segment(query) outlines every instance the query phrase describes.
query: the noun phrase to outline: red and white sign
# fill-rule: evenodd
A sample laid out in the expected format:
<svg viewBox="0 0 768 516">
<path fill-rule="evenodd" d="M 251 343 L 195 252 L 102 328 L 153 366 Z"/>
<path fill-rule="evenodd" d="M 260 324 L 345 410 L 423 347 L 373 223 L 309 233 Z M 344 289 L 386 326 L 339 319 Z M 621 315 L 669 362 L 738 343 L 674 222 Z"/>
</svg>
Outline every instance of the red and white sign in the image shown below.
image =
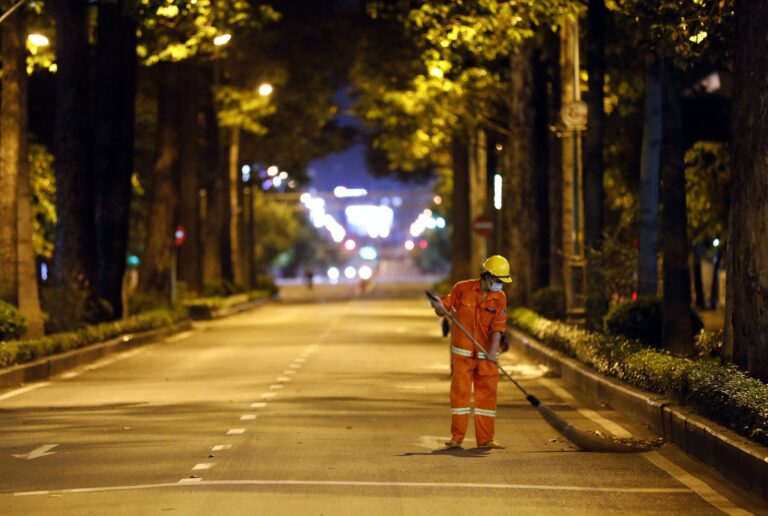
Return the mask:
<svg viewBox="0 0 768 516">
<path fill-rule="evenodd" d="M 486 237 L 493 235 L 494 229 L 494 221 L 493 216 L 485 214 L 487 215 L 481 215 L 475 218 L 472 225 L 472 230 L 478 235 Z"/>
</svg>

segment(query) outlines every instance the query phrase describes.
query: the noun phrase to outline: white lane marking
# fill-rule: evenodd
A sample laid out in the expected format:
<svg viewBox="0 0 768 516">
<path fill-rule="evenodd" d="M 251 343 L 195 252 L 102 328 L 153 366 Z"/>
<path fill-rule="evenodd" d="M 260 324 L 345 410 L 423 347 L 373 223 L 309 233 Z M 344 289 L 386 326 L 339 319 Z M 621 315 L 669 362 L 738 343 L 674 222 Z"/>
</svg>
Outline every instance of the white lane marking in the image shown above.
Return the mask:
<svg viewBox="0 0 768 516">
<path fill-rule="evenodd" d="M 275 395 L 275 393 L 271 393 L 271 392 L 269 393 L 265 393 L 261 395 L 262 399 L 264 399 L 273 398 Z"/>
<path fill-rule="evenodd" d="M 227 431 L 227 435 L 236 435 L 245 433 L 245 429 L 241 428 L 238 428 L 234 429 L 230 429 Z"/>
<path fill-rule="evenodd" d="M 24 496 L 46 494 L 64 494 L 128 490 L 151 489 L 166 487 L 177 487 L 181 484 L 191 483 L 207 486 L 241 486 L 245 485 L 262 486 L 297 486 L 356 487 L 377 487 L 436 488 L 455 489 L 459 488 L 478 489 L 523 490 L 586 492 L 630 493 L 669 494 L 690 494 L 691 490 L 684 488 L 645 488 L 623 487 L 595 487 L 564 485 L 519 484 L 463 483 L 417 482 L 351 481 L 284 480 L 225 480 L 207 481 L 197 478 L 187 478 L 175 483 L 169 483 L 81 488 L 46 491 L 14 492 L 12 496 Z"/>
<path fill-rule="evenodd" d="M 280 384 L 273 384 L 269 386 L 270 391 L 271 390 L 278 390 L 284 388 L 284 385 Z"/>
<path fill-rule="evenodd" d="M 50 382 L 40 382 L 42 383 L 37 383 L 10 391 L 4 394 L 0 395 L 0 401 L 14 397 L 46 386 L 50 384 Z"/>
<path fill-rule="evenodd" d="M 242 421 L 253 420 L 255 420 L 257 416 L 253 414 L 244 414 L 246 415 L 241 415 L 239 419 Z"/>
<path fill-rule="evenodd" d="M 185 331 L 167 338 L 166 339 L 167 342 L 176 342 L 182 340 L 191 336 L 196 332 L 193 331 Z"/>
<path fill-rule="evenodd" d="M 627 438 L 633 437 L 625 428 L 594 411 L 583 406 L 566 390 L 551 379 L 542 379 L 541 381 L 545 386 L 556 394 L 560 398 L 576 408 L 577 411 L 587 418 L 599 424 L 611 433 L 620 437 Z"/>
<path fill-rule="evenodd" d="M 49 451 L 58 446 L 58 444 L 45 444 L 25 454 L 13 454 L 12 456 L 16 458 L 26 460 L 30 460 L 53 454 L 57 453 Z"/>
<path fill-rule="evenodd" d="M 297 372 L 295 370 L 289 369 L 283 372 L 284 375 L 293 375 Z"/>
<path fill-rule="evenodd" d="M 299 357 L 294 360 L 295 363 L 302 363 L 306 361 L 306 358 L 300 357 Z"/>
<path fill-rule="evenodd" d="M 214 451 L 218 451 L 227 450 L 231 449 L 232 445 L 230 444 L 226 444 L 222 445 L 217 445 L 213 446 L 211 450 Z"/>
<path fill-rule="evenodd" d="M 643 455 L 644 457 L 660 469 L 666 472 L 685 485 L 701 497 L 712 506 L 724 512 L 729 515 L 744 516 L 753 514 L 741 508 L 713 489 L 707 484 L 664 457 L 656 451 L 652 451 Z"/>
<path fill-rule="evenodd" d="M 290 381 L 290 378 L 286 376 L 279 376 L 281 377 L 277 377 L 276 381 L 279 382 L 286 382 Z"/>
<path fill-rule="evenodd" d="M 63 379 L 72 379 L 84 373 L 107 366 L 147 351 L 145 347 L 130 350 L 105 359 L 99 360 L 93 363 L 69 372 L 59 375 L 58 378 Z"/>
<path fill-rule="evenodd" d="M 751 513 L 740 508 L 707 484 L 667 459 L 654 450 L 643 454 L 647 460 L 682 484 L 687 486 L 700 497 L 718 510 L 730 515 L 747 515 Z M 597 413 L 584 407 L 567 391 L 549 379 L 542 379 L 541 381 L 562 399 L 575 408 L 582 414 L 600 425 L 608 431 L 621 437 L 631 437 L 631 433 L 619 424 L 609 420 Z"/>
<path fill-rule="evenodd" d="M 258 402 L 250 404 L 251 408 L 262 408 L 266 407 L 267 403 L 263 402 Z"/>
<path fill-rule="evenodd" d="M 302 366 L 303 365 L 298 363 L 294 363 L 289 365 L 289 368 L 294 369 L 300 369 Z"/>
<path fill-rule="evenodd" d="M 211 468 L 213 464 L 211 463 L 200 463 L 195 465 L 192 469 L 193 471 L 196 470 L 206 470 Z"/>
</svg>

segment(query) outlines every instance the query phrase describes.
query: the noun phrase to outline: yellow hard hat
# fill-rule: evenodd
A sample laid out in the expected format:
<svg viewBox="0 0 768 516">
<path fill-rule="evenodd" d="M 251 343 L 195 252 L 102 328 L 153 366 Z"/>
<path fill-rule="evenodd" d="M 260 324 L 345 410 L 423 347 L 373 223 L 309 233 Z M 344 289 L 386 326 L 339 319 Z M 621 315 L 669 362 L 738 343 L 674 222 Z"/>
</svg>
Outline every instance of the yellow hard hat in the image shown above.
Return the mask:
<svg viewBox="0 0 768 516">
<path fill-rule="evenodd" d="M 508 260 L 499 255 L 494 255 L 485 260 L 482 265 L 483 269 L 506 284 L 512 282 L 510 275 L 510 266 Z"/>
</svg>

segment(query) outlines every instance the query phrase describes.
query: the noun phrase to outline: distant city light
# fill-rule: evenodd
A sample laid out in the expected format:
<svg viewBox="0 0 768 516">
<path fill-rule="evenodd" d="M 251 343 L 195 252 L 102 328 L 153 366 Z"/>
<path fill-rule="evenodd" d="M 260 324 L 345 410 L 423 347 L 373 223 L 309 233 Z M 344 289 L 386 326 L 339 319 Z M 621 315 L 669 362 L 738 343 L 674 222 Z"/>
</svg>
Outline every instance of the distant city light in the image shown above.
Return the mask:
<svg viewBox="0 0 768 516">
<path fill-rule="evenodd" d="M 493 191 L 494 195 L 494 206 L 496 210 L 500 210 L 502 207 L 502 185 L 503 183 L 501 174 L 494 174 L 494 187 Z"/>
<path fill-rule="evenodd" d="M 260 85 L 258 89 L 258 93 L 262 96 L 267 96 L 271 95 L 273 91 L 273 86 L 268 83 L 264 83 Z"/>
<path fill-rule="evenodd" d="M 250 181 L 251 173 L 251 167 L 247 164 L 242 166 L 241 170 L 242 176 L 242 181 L 246 183 Z"/>
<path fill-rule="evenodd" d="M 295 180 L 292 179 L 288 181 L 288 187 L 291 188 L 295 188 L 297 184 Z"/>
<path fill-rule="evenodd" d="M 358 269 L 358 274 L 361 279 L 366 280 L 371 278 L 373 272 L 372 270 L 369 266 L 366 265 L 362 266 Z"/>
<path fill-rule="evenodd" d="M 396 207 L 400 207 L 402 204 L 402 198 L 398 196 L 394 196 L 392 200 L 392 205 Z"/>
<path fill-rule="evenodd" d="M 335 196 L 340 198 L 349 197 L 362 197 L 368 194 L 367 190 L 363 188 L 356 188 L 352 189 L 341 186 L 336 186 L 333 191 Z"/>
<path fill-rule="evenodd" d="M 406 240 L 404 244 L 405 249 L 409 251 L 413 250 L 415 246 L 414 242 L 411 240 Z"/>
<path fill-rule="evenodd" d="M 438 205 L 442 204 L 442 197 L 438 195 L 435 195 L 433 199 L 434 204 Z"/>
<path fill-rule="evenodd" d="M 390 207 L 386 206 L 364 205 L 353 205 L 345 207 L 345 214 L 348 224 L 353 227 L 361 234 L 366 234 L 371 238 L 386 238 L 389 236 L 394 217 L 394 212 Z"/>
<path fill-rule="evenodd" d="M 274 177 L 273 180 L 273 184 L 276 188 L 281 186 L 282 182 L 283 182 L 281 178 L 279 177 Z"/>
<path fill-rule="evenodd" d="M 355 268 L 351 266 L 345 267 L 344 274 L 347 279 L 354 279 L 357 274 L 357 272 Z"/>
<path fill-rule="evenodd" d="M 267 190 L 272 187 L 273 182 L 269 178 L 262 183 L 262 188 L 265 190 Z"/>
<path fill-rule="evenodd" d="M 371 246 L 364 246 L 360 248 L 359 254 L 362 259 L 369 260 L 374 260 L 379 256 L 375 248 Z"/>
<path fill-rule="evenodd" d="M 437 78 L 441 78 L 444 76 L 444 72 L 439 68 L 436 66 L 434 66 L 430 68 L 429 72 L 431 76 Z"/>
<path fill-rule="evenodd" d="M 29 42 L 38 47 L 44 47 L 49 45 L 50 43 L 49 39 L 45 36 L 41 34 L 34 33 L 28 35 Z"/>
<path fill-rule="evenodd" d="M 311 199 L 313 197 L 308 192 L 304 192 L 306 193 L 301 194 L 300 198 L 300 202 L 306 206 Z"/>
<path fill-rule="evenodd" d="M 419 243 L 419 248 L 423 250 L 427 249 L 428 245 L 427 241 L 425 240 L 420 240 Z"/>
<path fill-rule="evenodd" d="M 127 259 L 127 264 L 132 267 L 138 267 L 140 263 L 138 256 L 134 255 L 129 255 Z"/>
<path fill-rule="evenodd" d="M 495 147 L 496 150 L 500 152 L 501 151 L 503 150 L 503 145 L 501 143 L 497 143 Z"/>
<path fill-rule="evenodd" d="M 216 36 L 213 41 L 214 45 L 219 46 L 225 45 L 231 40 L 232 36 L 231 34 L 227 33 Z"/>
<path fill-rule="evenodd" d="M 720 240 L 716 238 L 715 240 L 714 238 L 713 245 L 714 247 L 718 247 L 720 244 Z"/>
<path fill-rule="evenodd" d="M 279 171 L 278 167 L 273 165 L 267 168 L 267 172 L 270 177 L 273 177 L 279 173 Z"/>
<path fill-rule="evenodd" d="M 41 278 L 44 282 L 48 280 L 48 267 L 46 262 L 42 262 L 40 266 L 40 270 Z"/>
<path fill-rule="evenodd" d="M 430 209 L 425 209 L 419 215 L 416 220 L 411 225 L 409 229 L 410 235 L 415 238 L 420 236 L 426 229 L 445 228 L 445 220 L 441 217 L 433 217 L 433 213 Z"/>
<path fill-rule="evenodd" d="M 288 177 L 288 173 L 284 171 L 281 171 L 278 176 L 281 180 L 286 180 Z"/>
<path fill-rule="evenodd" d="M 436 226 L 441 229 L 446 227 L 446 222 L 444 218 L 442 217 L 437 217 L 436 220 Z"/>
<path fill-rule="evenodd" d="M 345 241 L 344 246 L 348 251 L 353 251 L 356 247 L 356 243 L 353 239 L 349 239 Z"/>
<path fill-rule="evenodd" d="M 335 282 L 339 279 L 340 275 L 340 272 L 338 268 L 334 267 L 330 267 L 327 271 L 327 275 L 329 279 L 331 282 Z"/>
</svg>

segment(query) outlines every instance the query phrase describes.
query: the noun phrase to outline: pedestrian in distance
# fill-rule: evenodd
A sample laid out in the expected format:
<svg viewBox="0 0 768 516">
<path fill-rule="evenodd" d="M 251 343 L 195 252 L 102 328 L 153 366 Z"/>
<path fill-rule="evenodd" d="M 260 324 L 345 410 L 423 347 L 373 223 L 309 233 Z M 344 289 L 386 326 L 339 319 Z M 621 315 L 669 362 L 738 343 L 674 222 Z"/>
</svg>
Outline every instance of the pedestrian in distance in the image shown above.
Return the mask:
<svg viewBox="0 0 768 516">
<path fill-rule="evenodd" d="M 450 393 L 451 415 L 451 439 L 445 443 L 446 448 L 461 448 L 469 422 L 471 393 L 474 386 L 474 425 L 477 445 L 482 448 L 504 449 L 494 438 L 499 371 L 496 364 L 502 337 L 506 329 L 506 296 L 502 290 L 503 283 L 511 283 L 509 262 L 503 256 L 495 255 L 483 261 L 481 277 L 456 283 L 449 294 L 430 302 L 436 313 L 440 317 L 450 313 L 457 322 L 466 328 L 488 353 L 481 352 L 462 331 L 451 331 L 451 349 L 453 361 L 453 370 Z"/>
<path fill-rule="evenodd" d="M 305 268 L 304 272 L 306 285 L 309 290 L 312 290 L 313 288 L 314 272 L 312 268 Z"/>
</svg>

